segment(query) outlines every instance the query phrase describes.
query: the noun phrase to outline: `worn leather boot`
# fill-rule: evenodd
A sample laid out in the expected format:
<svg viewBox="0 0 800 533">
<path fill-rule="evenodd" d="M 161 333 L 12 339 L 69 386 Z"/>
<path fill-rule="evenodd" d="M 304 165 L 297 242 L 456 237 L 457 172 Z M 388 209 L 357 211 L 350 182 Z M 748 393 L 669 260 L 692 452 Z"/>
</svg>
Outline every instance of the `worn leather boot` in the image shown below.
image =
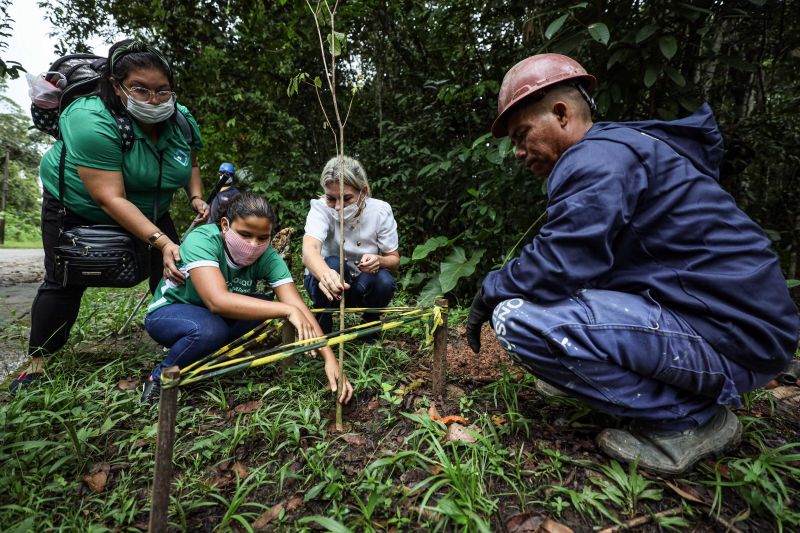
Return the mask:
<svg viewBox="0 0 800 533">
<path fill-rule="evenodd" d="M 627 462 L 638 461 L 638 467 L 666 475 L 676 475 L 687 471 L 699 460 L 707 456 L 737 446 L 741 438 L 742 426 L 735 414 L 723 406 L 708 422 L 699 427 L 684 431 L 665 431 L 667 430 L 633 428 L 629 430 L 615 429 L 605 429 L 597 436 L 597 444 L 605 453 L 613 458 Z"/>
</svg>

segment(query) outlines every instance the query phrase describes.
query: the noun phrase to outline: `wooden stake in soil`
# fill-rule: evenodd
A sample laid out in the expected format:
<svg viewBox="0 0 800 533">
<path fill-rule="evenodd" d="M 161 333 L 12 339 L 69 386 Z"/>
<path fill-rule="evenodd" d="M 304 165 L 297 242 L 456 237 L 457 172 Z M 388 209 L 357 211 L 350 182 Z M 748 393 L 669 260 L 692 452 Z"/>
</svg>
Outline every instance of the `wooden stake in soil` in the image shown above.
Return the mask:
<svg viewBox="0 0 800 533">
<path fill-rule="evenodd" d="M 154 533 L 167 532 L 169 499 L 172 477 L 172 466 L 177 407 L 177 387 L 162 388 L 160 394 L 158 427 L 155 457 L 155 465 L 151 501 L 151 510 L 149 520 L 149 532 Z M 162 385 L 167 382 L 179 379 L 180 375 L 179 367 L 173 366 L 162 371 Z"/>
<path fill-rule="evenodd" d="M 295 342 L 297 335 L 296 329 L 287 318 L 284 322 L 282 329 L 282 345 L 286 345 Z M 290 357 L 279 361 L 278 366 L 281 373 L 285 372 L 294 360 L 294 357 Z"/>
<path fill-rule="evenodd" d="M 445 299 L 438 299 L 435 304 L 441 308 L 442 324 L 437 327 L 434 333 L 433 342 L 433 357 L 431 373 L 433 395 L 441 397 L 444 395 L 444 390 L 446 381 L 447 365 L 447 333 L 448 301 Z"/>
</svg>

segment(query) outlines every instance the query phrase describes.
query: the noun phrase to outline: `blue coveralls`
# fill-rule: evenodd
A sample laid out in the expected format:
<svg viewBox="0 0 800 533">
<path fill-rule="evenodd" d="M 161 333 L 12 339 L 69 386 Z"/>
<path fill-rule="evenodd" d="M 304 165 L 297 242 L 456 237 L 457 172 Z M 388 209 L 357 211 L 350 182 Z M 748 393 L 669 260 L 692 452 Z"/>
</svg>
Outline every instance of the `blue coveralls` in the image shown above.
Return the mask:
<svg viewBox="0 0 800 533">
<path fill-rule="evenodd" d="M 516 259 L 486 276 L 483 286 L 485 301 L 495 307 L 492 319 L 497 337 L 514 359 L 541 378 L 604 412 L 644 420 L 667 429 L 684 430 L 704 423 L 714 415 L 720 405 L 740 405 L 740 394 L 764 385 L 785 366 L 795 350 L 800 320 L 768 238 L 716 182 L 723 149 L 721 136 L 708 105 L 703 105 L 693 116 L 671 122 L 597 123 L 559 159 L 548 179 L 548 221 Z"/>
</svg>

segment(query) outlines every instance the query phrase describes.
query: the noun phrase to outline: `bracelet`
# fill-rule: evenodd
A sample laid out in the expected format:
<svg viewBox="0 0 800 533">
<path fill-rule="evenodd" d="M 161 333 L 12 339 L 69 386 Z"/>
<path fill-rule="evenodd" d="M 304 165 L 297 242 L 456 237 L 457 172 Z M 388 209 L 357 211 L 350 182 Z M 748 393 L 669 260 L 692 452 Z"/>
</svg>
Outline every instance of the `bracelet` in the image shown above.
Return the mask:
<svg viewBox="0 0 800 533">
<path fill-rule="evenodd" d="M 189 200 L 190 204 L 192 203 L 194 199 L 198 198 L 202 199 L 203 198 L 199 195 L 192 195 Z"/>
</svg>

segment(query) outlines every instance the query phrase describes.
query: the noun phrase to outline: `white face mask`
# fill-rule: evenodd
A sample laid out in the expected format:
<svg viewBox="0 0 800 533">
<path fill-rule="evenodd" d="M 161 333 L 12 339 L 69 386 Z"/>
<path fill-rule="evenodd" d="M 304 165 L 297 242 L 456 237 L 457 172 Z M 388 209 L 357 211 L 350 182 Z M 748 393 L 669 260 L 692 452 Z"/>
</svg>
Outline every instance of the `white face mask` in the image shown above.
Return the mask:
<svg viewBox="0 0 800 533">
<path fill-rule="evenodd" d="M 363 209 L 362 198 L 360 193 L 356 202 L 344 207 L 343 212 L 343 216 L 345 221 L 349 221 L 357 217 Z M 334 208 L 329 208 L 333 215 L 336 220 L 340 219 L 339 218 L 339 212 Z"/>
<path fill-rule="evenodd" d="M 127 103 L 126 108 L 128 113 L 135 119 L 146 124 L 155 124 L 169 119 L 175 113 L 175 97 L 173 96 L 169 101 L 159 104 L 151 104 L 144 102 L 140 102 L 131 97 L 127 97 Z"/>
</svg>

